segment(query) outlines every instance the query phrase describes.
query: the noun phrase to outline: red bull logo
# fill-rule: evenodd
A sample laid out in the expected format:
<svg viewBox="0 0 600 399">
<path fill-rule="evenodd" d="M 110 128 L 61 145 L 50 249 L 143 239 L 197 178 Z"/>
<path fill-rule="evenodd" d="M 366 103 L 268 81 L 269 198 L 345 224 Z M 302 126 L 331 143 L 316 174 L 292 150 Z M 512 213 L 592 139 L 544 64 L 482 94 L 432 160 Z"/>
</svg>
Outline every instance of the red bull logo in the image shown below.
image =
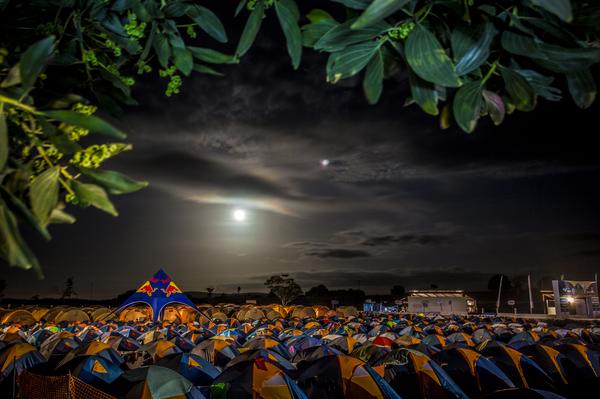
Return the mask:
<svg viewBox="0 0 600 399">
<path fill-rule="evenodd" d="M 178 293 L 182 293 L 182 291 L 176 286 L 174 282 L 171 281 L 167 287 L 162 289 L 161 289 L 165 294 L 168 298 L 171 294 Z"/>
<path fill-rule="evenodd" d="M 168 276 L 164 278 L 161 279 L 161 278 L 154 276 L 148 280 L 153 284 L 157 284 L 159 283 L 166 284 L 170 282 L 171 281 L 169 277 Z"/>
<path fill-rule="evenodd" d="M 137 292 L 145 293 L 149 296 L 153 296 L 152 295 L 157 289 L 152 287 L 152 286 L 149 281 L 147 281 L 139 288 L 138 288 Z"/>
</svg>

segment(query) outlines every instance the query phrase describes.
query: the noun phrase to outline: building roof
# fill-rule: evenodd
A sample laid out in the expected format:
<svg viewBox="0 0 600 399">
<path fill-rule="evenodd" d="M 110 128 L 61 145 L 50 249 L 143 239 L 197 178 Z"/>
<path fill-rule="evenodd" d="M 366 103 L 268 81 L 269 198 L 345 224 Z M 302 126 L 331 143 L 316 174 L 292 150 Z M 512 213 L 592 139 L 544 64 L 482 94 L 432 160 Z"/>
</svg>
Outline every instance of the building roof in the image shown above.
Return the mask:
<svg viewBox="0 0 600 399">
<path fill-rule="evenodd" d="M 409 290 L 409 297 L 433 297 L 431 298 L 438 297 L 466 297 L 465 290 L 449 290 L 433 289 L 431 290 Z"/>
</svg>

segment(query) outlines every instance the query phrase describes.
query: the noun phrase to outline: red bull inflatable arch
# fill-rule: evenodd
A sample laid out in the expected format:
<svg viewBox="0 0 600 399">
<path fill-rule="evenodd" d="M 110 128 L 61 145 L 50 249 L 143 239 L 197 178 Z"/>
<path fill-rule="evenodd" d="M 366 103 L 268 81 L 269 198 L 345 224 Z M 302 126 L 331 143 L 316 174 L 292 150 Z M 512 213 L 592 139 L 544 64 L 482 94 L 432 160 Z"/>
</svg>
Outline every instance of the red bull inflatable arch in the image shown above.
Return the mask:
<svg viewBox="0 0 600 399">
<path fill-rule="evenodd" d="M 182 304 L 190 307 L 202 315 L 202 313 L 161 268 L 150 279 L 146 281 L 117 309 L 113 313 L 118 314 L 127 308 L 131 306 L 142 304 L 146 304 L 151 308 L 153 321 L 157 321 L 162 319 L 165 307 L 169 305 Z"/>
</svg>

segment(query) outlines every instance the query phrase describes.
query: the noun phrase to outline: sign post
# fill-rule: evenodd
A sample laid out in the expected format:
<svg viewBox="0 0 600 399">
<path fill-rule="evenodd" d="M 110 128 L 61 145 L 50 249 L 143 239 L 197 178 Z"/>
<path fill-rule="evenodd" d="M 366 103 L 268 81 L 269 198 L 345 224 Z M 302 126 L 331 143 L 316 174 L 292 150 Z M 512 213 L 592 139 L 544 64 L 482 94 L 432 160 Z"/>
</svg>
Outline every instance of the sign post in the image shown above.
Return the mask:
<svg viewBox="0 0 600 399">
<path fill-rule="evenodd" d="M 513 311 L 516 316 L 517 312 L 517 308 L 515 307 L 516 301 L 511 299 L 512 300 L 508 300 L 507 303 L 508 305 L 513 307 Z"/>
</svg>

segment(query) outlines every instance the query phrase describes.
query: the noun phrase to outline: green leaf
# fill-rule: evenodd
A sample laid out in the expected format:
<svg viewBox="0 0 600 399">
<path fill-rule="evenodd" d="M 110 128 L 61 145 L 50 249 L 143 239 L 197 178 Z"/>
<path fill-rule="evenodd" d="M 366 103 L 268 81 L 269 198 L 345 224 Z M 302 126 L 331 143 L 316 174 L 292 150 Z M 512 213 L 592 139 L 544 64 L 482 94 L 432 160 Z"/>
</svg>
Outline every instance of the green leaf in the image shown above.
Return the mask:
<svg viewBox="0 0 600 399">
<path fill-rule="evenodd" d="M 456 62 L 456 73 L 460 76 L 470 73 L 480 67 L 489 57 L 491 44 L 497 32 L 494 26 L 491 22 L 486 22 L 479 33 L 479 39 L 474 42 L 473 45 L 469 46 Z M 459 47 L 462 45 L 452 43 L 452 48 Z M 459 37 L 453 34 L 452 37 L 453 41 Z"/>
<path fill-rule="evenodd" d="M 257 0 L 255 7 L 250 14 L 248 18 L 239 42 L 235 53 L 237 57 L 242 57 L 249 50 L 253 43 L 259 31 L 261 26 L 264 13 L 264 4 L 263 0 Z"/>
<path fill-rule="evenodd" d="M 424 80 L 446 87 L 459 87 L 461 84 L 452 62 L 434 35 L 421 25 L 417 25 L 411 32 L 406 40 L 405 53 L 407 62 L 415 73 Z"/>
<path fill-rule="evenodd" d="M 132 9 L 140 20 L 147 23 L 151 21 L 152 17 L 149 12 L 147 5 L 143 4 L 141 0 L 132 0 L 130 5 Z"/>
<path fill-rule="evenodd" d="M 468 133 L 473 132 L 476 126 L 481 113 L 482 93 L 481 81 L 473 81 L 465 84 L 458 90 L 454 98 L 453 109 L 454 118 L 461 129 Z"/>
<path fill-rule="evenodd" d="M 153 46 L 158 58 L 159 64 L 163 67 L 167 67 L 169 63 L 169 59 L 171 55 L 171 48 L 169 42 L 167 38 L 164 34 L 156 33 L 154 39 Z"/>
<path fill-rule="evenodd" d="M 596 84 L 593 76 L 589 69 L 588 70 L 576 71 L 566 75 L 569 90 L 574 101 L 579 107 L 585 109 L 590 107 L 594 102 L 597 92 Z"/>
<path fill-rule="evenodd" d="M 302 37 L 300 29 L 298 25 L 299 16 L 297 10 L 297 4 L 292 0 L 275 0 L 275 8 L 281 27 L 286 38 L 287 49 L 292 61 L 293 68 L 297 69 L 300 63 L 302 52 Z"/>
<path fill-rule="evenodd" d="M 9 154 L 9 143 L 8 130 L 7 126 L 4 112 L 0 112 L 0 172 L 3 170 L 7 162 Z"/>
<path fill-rule="evenodd" d="M 70 125 L 78 126 L 89 130 L 94 133 L 102 134 L 108 136 L 120 139 L 125 139 L 126 134 L 99 117 L 92 115 L 87 116 L 77 112 L 60 110 L 61 111 L 45 111 L 44 114 L 51 118 L 52 118 Z"/>
<path fill-rule="evenodd" d="M 315 44 L 314 49 L 317 50 L 331 52 L 341 51 L 348 46 L 373 39 L 389 29 L 390 25 L 385 22 L 381 22 L 372 26 L 366 28 L 352 30 L 351 26 L 355 20 L 351 19 L 335 27 L 329 31 Z"/>
<path fill-rule="evenodd" d="M 76 218 L 69 214 L 58 208 L 56 208 L 51 212 L 50 219 L 50 223 L 53 224 L 72 224 L 76 222 Z"/>
<path fill-rule="evenodd" d="M 480 5 L 477 9 L 491 16 L 496 16 L 497 11 L 495 6 L 486 4 L 482 5 Z"/>
<path fill-rule="evenodd" d="M 509 52 L 513 54 L 534 58 L 543 58 L 544 56 L 538 43 L 531 38 L 530 37 L 507 31 L 502 33 L 501 41 L 502 47 Z"/>
<path fill-rule="evenodd" d="M 481 32 L 476 26 L 468 25 L 459 25 L 451 32 L 450 42 L 454 61 L 457 62 L 461 59 L 468 50 L 476 45 Z"/>
<path fill-rule="evenodd" d="M 513 54 L 531 58 L 540 65 L 554 72 L 561 73 L 569 73 L 575 71 L 586 69 L 596 63 L 600 62 L 600 49 L 590 47 L 568 48 L 552 45 L 534 40 L 530 37 L 506 31 L 502 35 L 501 43 L 504 49 Z"/>
<path fill-rule="evenodd" d="M 220 72 L 216 70 L 205 65 L 199 64 L 195 64 L 193 70 L 200 73 L 216 76 L 223 76 L 223 73 Z"/>
<path fill-rule="evenodd" d="M 71 180 L 71 187 L 79 201 L 79 205 L 86 207 L 90 205 L 114 216 L 118 216 L 118 212 L 117 212 L 104 189 L 102 187 L 92 184 L 87 184 L 81 183 L 75 180 Z"/>
<path fill-rule="evenodd" d="M 245 8 L 247 1 L 248 0 L 241 0 L 238 4 L 235 11 L 234 16 L 236 16 Z"/>
<path fill-rule="evenodd" d="M 435 116 L 439 114 L 438 105 L 438 101 L 439 97 L 438 92 L 433 84 L 424 80 L 419 77 L 411 70 L 409 70 L 409 80 L 412 98 L 421 109 L 428 114 Z"/>
<path fill-rule="evenodd" d="M 527 18 L 520 18 L 529 25 L 539 29 L 544 32 L 540 36 L 546 39 L 552 38 L 556 39 L 561 42 L 571 42 L 576 43 L 578 40 L 577 36 L 571 31 L 565 28 L 563 24 L 547 18 L 525 17 Z M 526 33 L 528 32 L 522 31 Z"/>
<path fill-rule="evenodd" d="M 375 105 L 378 101 L 381 95 L 383 87 L 384 67 L 381 50 L 378 50 L 368 63 L 363 81 L 363 89 L 368 102 Z"/>
<path fill-rule="evenodd" d="M 9 71 L 7 75 L 4 79 L 0 84 L 0 88 L 6 88 L 11 87 L 17 85 L 21 83 L 20 69 L 20 65 L 16 63 Z"/>
<path fill-rule="evenodd" d="M 193 59 L 192 53 L 186 49 L 175 47 L 173 47 L 174 64 L 184 75 L 189 76 L 192 70 L 194 64 Z"/>
<path fill-rule="evenodd" d="M 449 128 L 452 124 L 452 118 L 451 105 L 447 103 L 443 105 L 441 113 L 439 119 L 439 124 L 440 128 L 444 130 Z"/>
<path fill-rule="evenodd" d="M 352 25 L 352 29 L 358 29 L 367 27 L 381 21 L 397 11 L 409 2 L 411 0 L 374 0 Z"/>
<path fill-rule="evenodd" d="M 28 92 L 33 86 L 38 76 L 41 72 L 52 55 L 55 38 L 54 36 L 50 36 L 39 41 L 28 47 L 22 55 L 19 63 L 22 86 L 24 92 Z"/>
<path fill-rule="evenodd" d="M 532 3 L 552 13 L 560 18 L 566 22 L 570 22 L 573 20 L 573 16 L 571 4 L 571 0 L 532 0 Z"/>
<path fill-rule="evenodd" d="M 313 23 L 302 26 L 302 44 L 306 47 L 314 47 L 317 42 L 334 27 L 340 25 L 335 21 L 331 20 L 326 20 L 317 23 Z"/>
<path fill-rule="evenodd" d="M 119 89 L 122 94 L 129 97 L 131 93 L 130 87 L 124 83 L 122 78 L 111 73 L 105 70 L 100 70 L 100 74 L 103 79 L 111 83 L 115 88 Z"/>
<path fill-rule="evenodd" d="M 555 79 L 554 77 L 543 75 L 536 71 L 529 69 L 523 69 L 513 60 L 511 63 L 511 69 L 523 76 L 532 87 L 537 95 L 550 101 L 560 101 L 562 98 L 562 93 L 560 89 L 551 85 Z"/>
<path fill-rule="evenodd" d="M 227 37 L 225 29 L 222 23 L 215 13 L 203 6 L 195 5 L 196 6 L 189 7 L 186 13 L 198 26 L 214 39 L 222 43 L 227 42 Z"/>
<path fill-rule="evenodd" d="M 86 176 L 92 179 L 97 183 L 107 189 L 110 194 L 117 195 L 131 193 L 139 190 L 149 185 L 148 182 L 142 181 L 136 181 L 121 173 L 116 171 L 83 168 L 79 168 Z"/>
<path fill-rule="evenodd" d="M 207 48 L 188 46 L 187 48 L 192 54 L 196 58 L 202 61 L 214 64 L 234 64 L 239 62 L 234 56 L 225 54 L 215 50 Z"/>
<path fill-rule="evenodd" d="M 43 278 L 43 273 L 37 260 L 22 238 L 18 228 L 17 221 L 14 215 L 2 201 L 0 201 L 0 255 L 12 266 L 18 267 L 26 270 L 31 269 L 35 269 L 38 278 Z"/>
<path fill-rule="evenodd" d="M 500 125 L 504 118 L 506 113 L 506 109 L 503 101 L 501 97 L 497 94 L 491 91 L 483 90 L 482 95 L 485 102 L 487 112 L 495 125 Z"/>
<path fill-rule="evenodd" d="M 168 21 L 165 25 L 165 30 L 167 31 L 169 43 L 174 52 L 176 48 L 185 49 L 185 43 L 181 35 L 173 21 Z"/>
<path fill-rule="evenodd" d="M 183 2 L 175 1 L 169 1 L 163 9 L 164 12 L 166 16 L 171 18 L 176 17 L 176 18 L 181 17 L 185 14 L 187 9 L 189 5 Z"/>
<path fill-rule="evenodd" d="M 328 61 L 327 68 L 327 81 L 331 83 L 335 83 L 341 79 L 347 78 L 355 75 L 365 68 L 373 56 L 379 49 L 384 41 L 369 41 L 350 46 L 341 51 L 331 54 Z"/>
<path fill-rule="evenodd" d="M 55 166 L 48 169 L 36 177 L 30 184 L 30 198 L 32 211 L 41 225 L 48 226 L 51 211 L 55 208 L 58 202 L 58 201 L 60 166 Z"/>
<path fill-rule="evenodd" d="M 148 56 L 150 53 L 150 51 L 155 42 L 155 37 L 158 33 L 156 20 L 155 22 L 154 20 L 151 25 L 149 30 L 149 34 L 147 36 L 146 42 L 144 46 L 143 50 L 139 58 L 141 60 L 145 60 Z"/>
<path fill-rule="evenodd" d="M 351 9 L 359 10 L 363 10 L 367 8 L 372 1 L 373 0 L 331 0 L 338 3 L 340 3 Z"/>
<path fill-rule="evenodd" d="M 314 24 L 327 21 L 335 21 L 335 20 L 327 11 L 320 9 L 312 9 L 306 16 L 309 21 Z"/>
<path fill-rule="evenodd" d="M 68 137 L 64 135 L 55 135 L 50 136 L 49 140 L 62 154 L 69 155 L 73 154 L 78 151 L 82 151 L 82 146 L 78 143 L 73 141 Z"/>
<path fill-rule="evenodd" d="M 501 67 L 500 70 L 505 83 L 505 87 L 510 97 L 511 101 L 514 105 L 516 109 L 527 112 L 533 110 L 536 105 L 536 96 L 535 91 L 533 88 L 522 75 L 506 67 Z"/>
<path fill-rule="evenodd" d="M 16 208 L 18 214 L 19 214 L 43 237 L 47 240 L 50 240 L 51 238 L 50 234 L 45 226 L 41 225 L 37 218 L 31 211 L 28 206 L 7 189 L 4 186 L 0 185 L 0 191 L 7 202 L 9 204 L 14 208 Z"/>
<path fill-rule="evenodd" d="M 116 14 L 112 13 L 109 14 L 107 13 L 101 21 L 102 26 L 108 31 L 115 34 L 121 38 L 126 37 L 126 34 L 123 26 L 119 18 Z"/>
</svg>

